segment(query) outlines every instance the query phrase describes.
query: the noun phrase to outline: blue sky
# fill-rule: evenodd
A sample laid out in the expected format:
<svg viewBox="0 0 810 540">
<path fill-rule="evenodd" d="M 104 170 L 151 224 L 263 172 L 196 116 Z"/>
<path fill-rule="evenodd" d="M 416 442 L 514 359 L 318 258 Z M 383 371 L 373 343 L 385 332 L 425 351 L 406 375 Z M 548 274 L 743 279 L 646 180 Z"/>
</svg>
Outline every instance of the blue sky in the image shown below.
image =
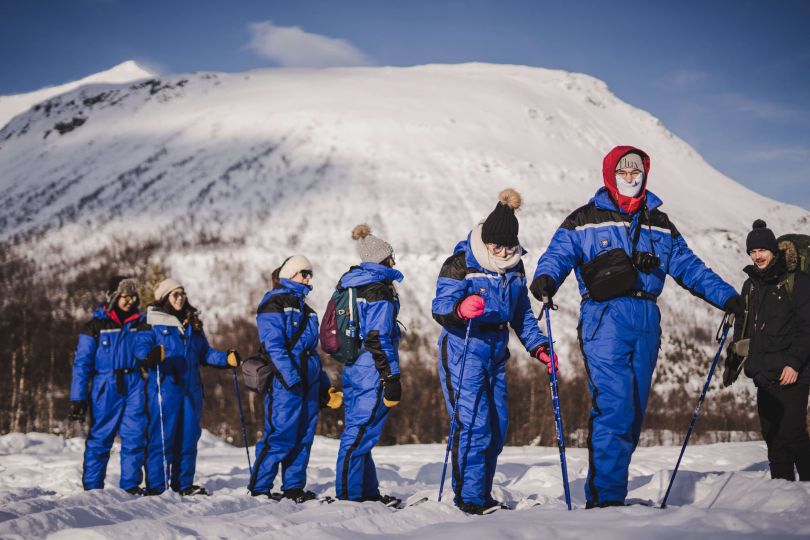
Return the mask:
<svg viewBox="0 0 810 540">
<path fill-rule="evenodd" d="M 139 0 L 0 0 L 0 95 L 23 92 L 76 79 L 132 58 L 163 73 L 203 70 L 232 71 L 283 65 L 409 65 L 474 61 L 521 64 L 582 72 L 602 79 L 622 99 L 661 118 L 667 127 L 694 147 L 716 168 L 764 195 L 810 208 L 810 0 L 601 1 L 439 0 L 291 0 L 287 1 Z"/>
</svg>

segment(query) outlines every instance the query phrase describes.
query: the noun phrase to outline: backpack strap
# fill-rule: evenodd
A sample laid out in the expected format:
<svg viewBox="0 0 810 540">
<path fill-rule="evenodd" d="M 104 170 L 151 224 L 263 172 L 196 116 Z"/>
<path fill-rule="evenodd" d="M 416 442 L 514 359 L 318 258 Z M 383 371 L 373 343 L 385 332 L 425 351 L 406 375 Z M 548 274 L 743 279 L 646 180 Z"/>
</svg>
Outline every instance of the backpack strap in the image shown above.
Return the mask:
<svg viewBox="0 0 810 540">
<path fill-rule="evenodd" d="M 749 279 L 744 285 L 742 293 L 745 303 L 745 309 L 742 330 L 741 334 L 740 339 L 745 339 L 747 331 L 747 325 L 749 317 L 750 305 L 750 296 L 752 285 Z"/>
<path fill-rule="evenodd" d="M 790 299 L 792 302 L 792 295 L 794 287 L 795 281 L 795 275 L 796 271 L 791 271 L 793 272 L 788 272 L 788 275 L 785 280 L 784 280 L 779 283 L 779 287 L 783 287 L 787 292 Z"/>
</svg>

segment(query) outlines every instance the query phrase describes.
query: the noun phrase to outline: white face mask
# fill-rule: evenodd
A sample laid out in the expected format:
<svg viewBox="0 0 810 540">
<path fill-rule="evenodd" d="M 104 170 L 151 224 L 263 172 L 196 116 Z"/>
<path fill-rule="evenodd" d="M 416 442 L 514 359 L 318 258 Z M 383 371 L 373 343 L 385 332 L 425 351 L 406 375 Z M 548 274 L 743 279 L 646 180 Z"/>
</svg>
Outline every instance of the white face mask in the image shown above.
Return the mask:
<svg viewBox="0 0 810 540">
<path fill-rule="evenodd" d="M 641 190 L 644 178 L 644 173 L 640 173 L 639 176 L 628 183 L 621 176 L 617 175 L 615 177 L 617 188 L 620 194 L 627 197 L 636 197 Z"/>
</svg>

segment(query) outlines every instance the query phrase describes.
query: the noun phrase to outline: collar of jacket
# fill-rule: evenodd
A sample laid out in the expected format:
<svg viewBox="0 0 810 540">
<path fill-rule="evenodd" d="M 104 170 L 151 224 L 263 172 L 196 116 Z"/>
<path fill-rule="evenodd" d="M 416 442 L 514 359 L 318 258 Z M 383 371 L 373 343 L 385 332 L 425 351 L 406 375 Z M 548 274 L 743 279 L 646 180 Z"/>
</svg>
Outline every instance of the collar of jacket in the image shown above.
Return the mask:
<svg viewBox="0 0 810 540">
<path fill-rule="evenodd" d="M 281 286 L 279 289 L 274 289 L 283 292 L 287 292 L 299 297 L 306 297 L 311 290 L 311 287 L 305 284 L 301 283 L 285 278 L 281 278 L 279 282 Z"/>
<path fill-rule="evenodd" d="M 600 209 L 621 212 L 619 213 L 628 214 L 625 210 L 620 207 L 610 193 L 605 187 L 600 187 L 590 201 L 596 207 Z M 647 209 L 651 211 L 657 208 L 663 204 L 660 198 L 650 191 L 647 191 L 645 196 Z M 639 209 L 640 210 L 643 208 L 643 204 Z"/>
<path fill-rule="evenodd" d="M 405 278 L 401 272 L 393 268 L 377 263 L 363 262 L 358 266 L 354 266 L 341 278 L 340 283 L 342 287 L 357 287 L 376 282 L 383 282 L 390 283 L 394 281 L 401 281 Z"/>
<path fill-rule="evenodd" d="M 140 312 L 136 310 L 126 319 L 123 322 L 119 321 L 113 310 L 108 308 L 107 304 L 100 304 L 92 314 L 93 318 L 103 320 L 107 319 L 113 321 L 121 326 L 123 326 L 129 323 L 136 321 L 140 318 Z"/>
<path fill-rule="evenodd" d="M 147 310 L 146 319 L 147 324 L 154 326 L 159 325 L 163 326 L 176 327 L 183 333 L 185 329 L 181 321 L 175 316 L 151 305 Z"/>
<path fill-rule="evenodd" d="M 761 271 L 755 264 L 748 265 L 744 269 L 751 279 L 764 283 L 778 283 L 784 280 L 788 271 L 784 253 L 780 250 L 770 265 Z"/>
</svg>

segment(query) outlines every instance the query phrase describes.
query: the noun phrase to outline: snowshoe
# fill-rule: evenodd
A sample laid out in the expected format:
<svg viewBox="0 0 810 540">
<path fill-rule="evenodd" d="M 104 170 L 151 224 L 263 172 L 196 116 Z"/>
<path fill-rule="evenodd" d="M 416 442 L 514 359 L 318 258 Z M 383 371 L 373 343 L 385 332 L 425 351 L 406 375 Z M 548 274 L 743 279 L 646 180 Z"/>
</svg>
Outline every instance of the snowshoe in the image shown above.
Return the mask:
<svg viewBox="0 0 810 540">
<path fill-rule="evenodd" d="M 388 495 L 377 495 L 375 496 L 364 497 L 359 500 L 359 502 L 367 502 L 371 501 L 376 502 L 380 502 L 387 506 L 393 508 L 397 508 L 401 506 L 402 500 L 398 498 Z"/>
<path fill-rule="evenodd" d="M 509 507 L 497 501 L 492 501 L 484 505 L 473 503 L 463 502 L 458 505 L 458 508 L 467 514 L 474 515 L 487 515 L 502 509 L 509 509 Z"/>
<path fill-rule="evenodd" d="M 193 485 L 189 487 L 178 491 L 179 495 L 184 496 L 209 496 L 210 494 L 203 486 Z"/>
<path fill-rule="evenodd" d="M 292 489 L 286 490 L 282 493 L 283 498 L 289 499 L 299 504 L 303 503 L 307 501 L 314 500 L 318 499 L 318 497 L 314 492 L 310 491 L 306 491 L 301 488 L 294 488 Z"/>
</svg>

